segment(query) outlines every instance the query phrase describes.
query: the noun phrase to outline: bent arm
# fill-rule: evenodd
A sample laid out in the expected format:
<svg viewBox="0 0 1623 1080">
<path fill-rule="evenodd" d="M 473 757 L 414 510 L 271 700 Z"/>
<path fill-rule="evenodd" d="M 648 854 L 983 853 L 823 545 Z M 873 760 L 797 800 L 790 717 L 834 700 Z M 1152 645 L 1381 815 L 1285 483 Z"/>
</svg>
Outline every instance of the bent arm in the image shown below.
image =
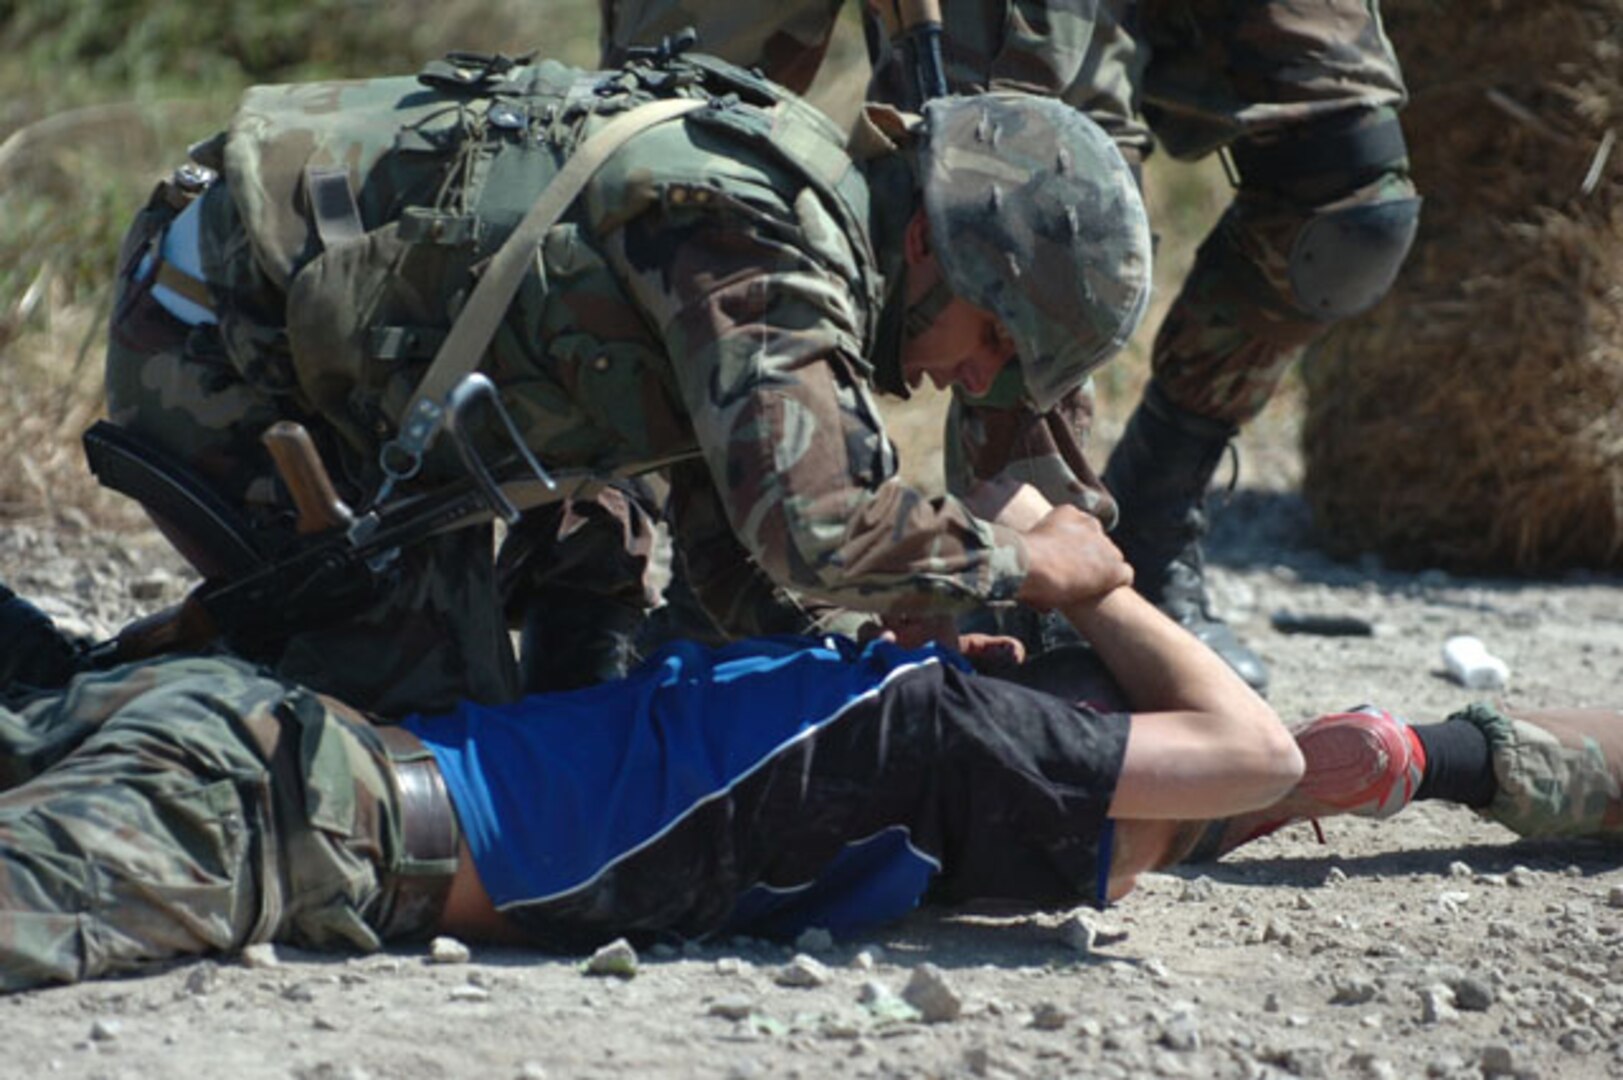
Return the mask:
<svg viewBox="0 0 1623 1080">
<path fill-rule="evenodd" d="M 775 581 L 798 592 L 856 610 L 880 612 L 950 611 L 1014 597 L 1025 574 L 1023 542 L 1016 532 L 974 517 L 955 497 L 930 498 L 897 480 L 897 454 L 883 427 L 861 354 L 871 312 L 841 273 L 837 237 L 825 234 L 816 246 L 802 234 L 795 215 L 804 208 L 776 207 L 760 192 L 761 201 L 707 210 L 652 212 L 624 226 L 623 257 L 637 297 L 665 341 L 676 384 L 732 530 L 749 554 Z M 657 266 L 643 250 L 658 245 Z"/>
<path fill-rule="evenodd" d="M 1113 818 L 1174 820 L 1225 816 L 1265 806 L 1280 798 L 1299 778 L 1302 766 L 1296 744 L 1273 710 L 1212 651 L 1130 588 L 1117 587 L 1096 598 L 1059 602 L 1056 607 L 1096 649 L 1125 693 L 1133 714 L 1123 767 L 1110 809 Z M 1061 578 L 1067 569 L 1063 549 L 1052 553 L 1037 538 L 1057 519 L 1080 514 L 1072 508 L 1054 509 L 1030 486 L 984 485 L 969 501 L 1002 522 L 1028 529 L 1034 580 L 1044 573 Z M 1072 565 L 1087 558 L 1105 566 L 1110 542 L 1100 534 L 1089 552 L 1073 555 Z M 1057 569 L 1042 572 L 1039 566 L 1051 557 Z"/>
</svg>

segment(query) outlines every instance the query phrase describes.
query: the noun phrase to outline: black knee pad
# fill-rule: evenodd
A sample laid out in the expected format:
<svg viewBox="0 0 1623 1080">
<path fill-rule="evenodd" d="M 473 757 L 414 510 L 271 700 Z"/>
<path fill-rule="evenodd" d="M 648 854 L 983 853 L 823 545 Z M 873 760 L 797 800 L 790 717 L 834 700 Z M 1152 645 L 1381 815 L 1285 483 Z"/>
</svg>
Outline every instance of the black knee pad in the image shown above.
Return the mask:
<svg viewBox="0 0 1623 1080">
<path fill-rule="evenodd" d="M 1315 213 L 1298 235 L 1290 254 L 1289 279 L 1297 304 L 1320 319 L 1331 320 L 1357 315 L 1374 306 L 1389 291 L 1415 238 L 1419 219 L 1420 198 L 1410 196 L 1394 198 Z"/>
<path fill-rule="evenodd" d="M 1421 202 L 1409 181 L 1406 145 L 1395 113 L 1389 108 L 1342 113 L 1308 121 L 1266 141 L 1242 138 L 1231 149 L 1242 189 L 1266 193 L 1271 199 L 1300 207 L 1303 223 L 1288 253 L 1288 281 L 1298 308 L 1325 322 L 1357 314 L 1373 306 L 1389 290 L 1415 238 Z"/>
</svg>

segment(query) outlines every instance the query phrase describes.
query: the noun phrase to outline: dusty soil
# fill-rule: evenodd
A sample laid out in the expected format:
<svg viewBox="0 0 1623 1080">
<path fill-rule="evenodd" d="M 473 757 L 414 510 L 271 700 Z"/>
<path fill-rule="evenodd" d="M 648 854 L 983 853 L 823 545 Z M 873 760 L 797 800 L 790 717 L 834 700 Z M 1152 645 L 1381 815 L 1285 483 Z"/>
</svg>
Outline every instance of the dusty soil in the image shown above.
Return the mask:
<svg viewBox="0 0 1623 1080">
<path fill-rule="evenodd" d="M 1323 846 L 1305 824 L 1253 844 L 1220 863 L 1155 876 L 1109 912 L 929 912 L 854 940 L 785 946 L 742 940 L 641 956 L 634 978 L 588 975 L 580 961 L 477 946 L 468 962 L 436 963 L 422 946 L 362 958 L 279 952 L 275 964 L 195 961 L 146 977 L 16 995 L 0 1001 L 5 1047 L 0 1076 L 444 1077 L 777 1076 L 1597 1077 L 1623 1075 L 1623 853 L 1592 844 L 1512 843 L 1511 834 L 1458 808 L 1424 804 L 1388 822 L 1326 821 Z M 1273 667 L 1271 699 L 1288 722 L 1367 700 L 1423 721 L 1437 720 L 1478 696 L 1443 676 L 1439 648 L 1452 633 L 1473 632 L 1510 665 L 1509 700 L 1529 706 L 1623 702 L 1623 578 L 1587 576 L 1542 581 L 1474 579 L 1333 563 L 1314 549 L 1289 436 L 1263 424 L 1246 449 L 1246 480 L 1221 509 L 1210 553 L 1220 605 Z M 0 531 L 0 574 L 82 630 L 99 631 L 182 594 L 186 576 L 154 537 L 138 529 L 101 535 L 70 525 L 11 525 Z M 1280 610 L 1367 618 L 1374 636 L 1331 638 L 1277 633 L 1269 617 Z M 939 974 L 935 1001 L 920 997 L 934 1023 L 897 999 L 928 964 Z"/>
</svg>

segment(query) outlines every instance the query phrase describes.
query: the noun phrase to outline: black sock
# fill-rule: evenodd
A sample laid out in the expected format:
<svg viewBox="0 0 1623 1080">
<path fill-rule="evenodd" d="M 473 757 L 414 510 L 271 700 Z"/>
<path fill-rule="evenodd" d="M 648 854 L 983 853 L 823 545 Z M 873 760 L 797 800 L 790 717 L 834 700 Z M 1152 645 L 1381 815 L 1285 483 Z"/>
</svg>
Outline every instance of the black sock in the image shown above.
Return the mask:
<svg viewBox="0 0 1623 1080">
<path fill-rule="evenodd" d="M 1465 719 L 1451 719 L 1440 724 L 1412 727 L 1426 754 L 1426 767 L 1415 798 L 1448 800 L 1476 808 L 1486 807 L 1497 792 L 1497 781 L 1493 771 L 1490 745 L 1482 730 Z"/>
</svg>

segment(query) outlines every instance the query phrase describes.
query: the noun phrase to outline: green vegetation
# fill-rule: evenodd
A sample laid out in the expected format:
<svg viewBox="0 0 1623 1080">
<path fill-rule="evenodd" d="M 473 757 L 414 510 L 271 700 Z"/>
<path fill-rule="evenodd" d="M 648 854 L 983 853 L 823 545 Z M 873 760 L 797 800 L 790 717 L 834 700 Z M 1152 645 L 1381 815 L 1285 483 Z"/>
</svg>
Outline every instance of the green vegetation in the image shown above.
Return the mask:
<svg viewBox="0 0 1623 1080">
<path fill-rule="evenodd" d="M 590 64 L 596 55 L 597 9 L 594 0 L 388 0 L 0 0 L 0 461 L 0 521 L 55 514 L 65 506 L 107 507 L 96 499 L 78 456 L 77 434 L 99 408 L 99 372 L 112 271 L 121 234 L 157 179 L 183 160 L 186 146 L 223 126 L 242 88 L 253 83 L 405 72 L 453 48 L 522 53 L 534 49 L 570 62 Z"/>
</svg>

